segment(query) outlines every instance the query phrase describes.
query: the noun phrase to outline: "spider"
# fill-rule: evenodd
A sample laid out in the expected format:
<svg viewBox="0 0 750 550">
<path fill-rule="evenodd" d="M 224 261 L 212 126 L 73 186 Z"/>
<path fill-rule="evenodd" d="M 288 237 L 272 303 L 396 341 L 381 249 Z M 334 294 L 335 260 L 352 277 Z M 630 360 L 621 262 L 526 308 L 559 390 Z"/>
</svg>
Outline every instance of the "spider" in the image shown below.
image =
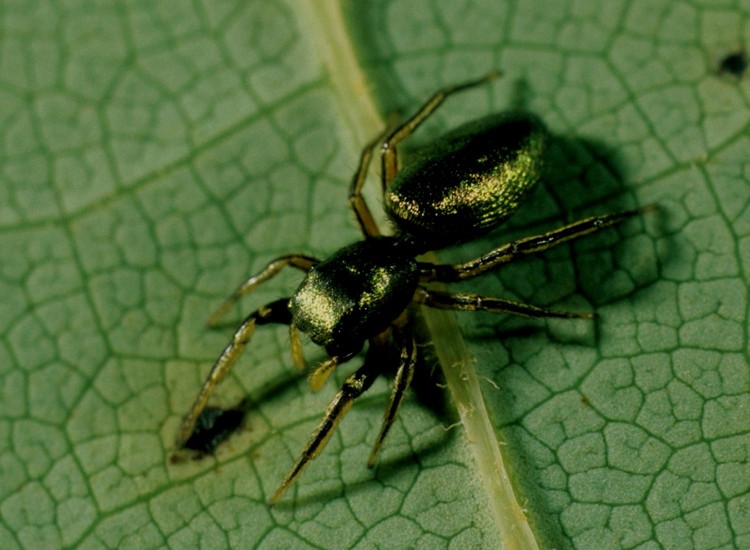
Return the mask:
<svg viewBox="0 0 750 550">
<path fill-rule="evenodd" d="M 297 367 L 305 367 L 299 332 L 303 332 L 329 356 L 313 369 L 309 384 L 314 391 L 320 388 L 334 368 L 358 355 L 366 342 L 373 351 L 395 343 L 400 354 L 382 424 L 367 464 L 373 467 L 414 375 L 418 352 L 410 327 L 409 305 L 415 303 L 434 308 L 511 314 L 534 318 L 592 318 L 592 314 L 554 311 L 501 298 L 468 293 L 452 293 L 425 287 L 426 282 L 452 282 L 475 277 L 515 260 L 607 228 L 652 208 L 648 207 L 585 218 L 551 231 L 503 244 L 465 263 L 441 264 L 418 261 L 416 256 L 477 238 L 507 220 L 542 176 L 549 134 L 540 120 L 528 113 L 513 111 L 492 115 L 465 124 L 437 139 L 406 166 L 400 169 L 397 145 L 412 134 L 449 96 L 495 79 L 500 74 L 496 70 L 481 78 L 440 89 L 402 124 L 386 129 L 364 148 L 347 197 L 364 238 L 339 250 L 323 261 L 300 253 L 282 256 L 242 283 L 208 319 L 214 326 L 238 300 L 289 266 L 305 272 L 305 278 L 292 295 L 262 306 L 245 318 L 214 365 L 180 427 L 176 445 L 182 449 L 191 436 L 214 388 L 224 379 L 249 342 L 257 325 L 278 324 L 289 325 L 291 354 Z M 344 414 L 385 369 L 383 363 L 368 359 L 347 378 L 330 403 L 298 459 L 268 502 L 275 504 L 308 465 L 321 452 Z M 382 165 L 381 182 L 385 212 L 393 227 L 392 235 L 383 235 L 361 193 L 371 161 L 379 146 Z"/>
</svg>

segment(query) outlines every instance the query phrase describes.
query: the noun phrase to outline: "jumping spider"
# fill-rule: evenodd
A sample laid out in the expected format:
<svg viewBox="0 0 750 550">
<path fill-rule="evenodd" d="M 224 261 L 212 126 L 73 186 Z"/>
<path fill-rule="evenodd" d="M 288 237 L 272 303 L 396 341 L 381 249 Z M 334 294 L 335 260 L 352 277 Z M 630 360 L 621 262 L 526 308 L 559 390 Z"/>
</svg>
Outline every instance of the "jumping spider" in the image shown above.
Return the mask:
<svg viewBox="0 0 750 550">
<path fill-rule="evenodd" d="M 451 293 L 424 287 L 425 282 L 452 282 L 471 278 L 523 257 L 603 229 L 644 212 L 649 207 L 585 218 L 555 230 L 498 246 L 480 257 L 459 264 L 439 264 L 417 261 L 417 255 L 474 239 L 510 217 L 542 175 L 549 135 L 541 120 L 529 114 L 515 111 L 492 115 L 466 124 L 440 137 L 404 168 L 399 168 L 397 148 L 451 95 L 492 80 L 499 75 L 495 71 L 482 78 L 439 90 L 408 121 L 386 130 L 364 148 L 348 197 L 364 239 L 342 248 L 324 260 L 297 254 L 281 256 L 241 284 L 208 320 L 213 325 L 240 299 L 289 265 L 306 273 L 304 280 L 292 295 L 262 306 L 246 318 L 215 363 L 179 430 L 176 443 L 181 449 L 190 438 L 214 388 L 226 376 L 249 341 L 257 325 L 288 324 L 293 360 L 300 368 L 304 367 L 299 331 L 324 348 L 329 357 L 315 368 L 310 378 L 311 389 L 319 389 L 334 368 L 356 356 L 367 341 L 371 347 L 397 344 L 400 356 L 388 405 L 367 465 L 374 466 L 381 446 L 393 423 L 414 374 L 417 353 L 407 308 L 412 302 L 435 308 L 512 314 L 534 318 L 591 318 L 592 314 L 553 311 L 500 298 L 468 293 Z M 353 401 L 369 388 L 387 366 L 367 361 L 346 380 L 327 408 L 323 417 L 295 464 L 270 499 L 270 505 L 278 501 L 312 459 L 319 454 Z M 393 235 L 383 236 L 361 193 L 372 158 L 379 145 L 382 165 L 382 189 L 385 211 L 394 229 Z"/>
</svg>

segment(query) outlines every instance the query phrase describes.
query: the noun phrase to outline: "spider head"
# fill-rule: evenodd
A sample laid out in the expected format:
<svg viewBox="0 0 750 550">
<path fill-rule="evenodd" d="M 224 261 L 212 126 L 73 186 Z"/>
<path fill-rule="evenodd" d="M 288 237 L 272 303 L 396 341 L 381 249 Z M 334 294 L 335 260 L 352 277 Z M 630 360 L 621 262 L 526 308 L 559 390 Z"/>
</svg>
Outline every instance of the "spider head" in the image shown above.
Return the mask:
<svg viewBox="0 0 750 550">
<path fill-rule="evenodd" d="M 351 357 L 361 349 L 365 341 L 386 329 L 401 313 L 411 301 L 418 282 L 418 271 L 415 259 L 396 238 L 380 237 L 357 242 L 340 250 L 325 260 L 311 268 L 303 282 L 290 299 L 289 306 L 295 327 L 308 335 L 315 343 L 324 347 L 330 356 Z"/>
</svg>

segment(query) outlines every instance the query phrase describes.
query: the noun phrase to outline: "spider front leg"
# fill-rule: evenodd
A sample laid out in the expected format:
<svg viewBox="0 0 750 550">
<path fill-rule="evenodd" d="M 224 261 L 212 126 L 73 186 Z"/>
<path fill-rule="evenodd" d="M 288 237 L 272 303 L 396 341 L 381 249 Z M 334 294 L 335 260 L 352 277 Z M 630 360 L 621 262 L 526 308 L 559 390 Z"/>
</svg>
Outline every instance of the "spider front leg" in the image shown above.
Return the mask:
<svg viewBox="0 0 750 550">
<path fill-rule="evenodd" d="M 301 270 L 304 272 L 308 272 L 312 266 L 319 262 L 317 259 L 309 256 L 297 254 L 292 254 L 279 257 L 270 262 L 264 269 L 249 278 L 235 289 L 235 290 L 209 317 L 207 321 L 208 326 L 217 326 L 219 322 L 241 297 L 251 292 L 263 283 L 274 277 L 286 266 L 291 266 Z"/>
<path fill-rule="evenodd" d="M 290 325 L 292 320 L 288 307 L 289 298 L 283 298 L 260 308 L 248 316 L 238 328 L 230 342 L 216 361 L 189 411 L 185 414 L 177 436 L 176 443 L 178 448 L 183 448 L 193 432 L 197 420 L 204 409 L 213 390 L 227 375 L 251 338 L 256 326 L 273 323 Z"/>
<path fill-rule="evenodd" d="M 269 505 L 273 505 L 278 501 L 311 461 L 318 456 L 329 440 L 335 428 L 351 406 L 353 401 L 369 389 L 381 371 L 382 365 L 365 360 L 365 364 L 346 379 L 341 389 L 334 397 L 327 407 L 322 420 L 312 435 L 294 466 L 281 483 L 269 500 Z"/>
<path fill-rule="evenodd" d="M 397 329 L 394 334 L 400 342 L 400 356 L 399 365 L 393 380 L 391 396 L 383 418 L 381 428 L 368 460 L 368 468 L 374 467 L 383 442 L 397 416 L 407 390 L 410 385 L 414 375 L 417 358 L 417 348 L 413 335 Z"/>
</svg>

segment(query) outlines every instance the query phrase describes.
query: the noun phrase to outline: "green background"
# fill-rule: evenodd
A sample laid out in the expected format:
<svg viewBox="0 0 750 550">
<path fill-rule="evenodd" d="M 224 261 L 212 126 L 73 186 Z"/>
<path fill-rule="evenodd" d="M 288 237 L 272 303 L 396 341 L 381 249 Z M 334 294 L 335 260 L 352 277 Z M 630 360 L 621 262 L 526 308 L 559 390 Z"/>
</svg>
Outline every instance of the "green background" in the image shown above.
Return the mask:
<svg viewBox="0 0 750 550">
<path fill-rule="evenodd" d="M 362 547 L 495 548 L 500 537 L 484 489 L 456 418 L 430 380 L 416 381 L 374 472 L 364 467 L 389 389 L 384 379 L 356 404 L 326 449 L 276 508 L 264 503 L 291 465 L 339 383 L 358 361 L 348 364 L 316 395 L 292 369 L 285 329 L 259 330 L 248 352 L 215 397 L 227 407 L 248 396 L 253 407 L 245 428 L 210 459 L 169 465 L 176 426 L 232 330 L 207 331 L 204 319 L 243 278 L 280 254 L 297 251 L 323 256 L 359 236 L 346 202 L 347 185 L 362 145 L 382 124 L 359 106 L 377 104 L 380 114 L 413 108 L 436 89 L 501 67 L 504 79 L 453 99 L 414 139 L 423 142 L 450 125 L 516 104 L 540 114 L 557 137 L 550 177 L 504 230 L 441 257 L 468 258 L 508 238 L 538 232 L 587 214 L 657 202 L 661 209 L 618 228 L 458 286 L 550 307 L 597 311 L 597 321 L 536 322 L 468 314 L 459 315 L 518 494 L 543 548 L 750 548 L 750 419 L 747 350 L 747 289 L 750 223 L 750 79 L 718 73 L 720 60 L 750 41 L 750 3 L 737 1 L 398 1 L 343 3 L 348 39 L 334 33 L 321 1 L 110 2 L 5 0 L 0 12 L 0 548 Z M 288 272 L 242 302 L 242 312 L 291 292 L 300 275 Z M 355 55 L 356 71 L 337 59 Z M 307 345 L 308 362 L 322 357 Z"/>
</svg>

